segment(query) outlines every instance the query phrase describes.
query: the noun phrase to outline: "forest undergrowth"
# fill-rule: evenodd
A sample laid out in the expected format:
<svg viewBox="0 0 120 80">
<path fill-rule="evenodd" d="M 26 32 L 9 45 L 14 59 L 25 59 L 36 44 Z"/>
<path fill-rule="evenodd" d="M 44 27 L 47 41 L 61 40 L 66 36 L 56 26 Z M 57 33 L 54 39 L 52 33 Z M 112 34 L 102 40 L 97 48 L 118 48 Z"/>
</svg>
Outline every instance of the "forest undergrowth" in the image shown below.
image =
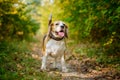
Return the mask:
<svg viewBox="0 0 120 80">
<path fill-rule="evenodd" d="M 97 80 L 119 80 L 120 78 L 120 74 L 119 69 L 120 64 L 113 64 L 101 63 L 97 61 L 97 57 L 91 57 L 91 55 L 87 56 L 86 57 L 86 52 L 88 52 L 89 51 L 91 53 L 89 50 L 91 45 L 87 43 L 80 43 L 79 45 L 67 44 L 72 45 L 73 45 L 72 47 L 68 47 L 67 52 L 68 58 L 67 56 L 66 62 L 67 60 L 67 66 L 69 70 L 70 71 L 66 73 L 62 73 L 59 67 L 60 64 L 58 63 L 58 69 L 49 68 L 50 70 L 45 72 L 41 72 L 40 70 L 42 53 L 41 52 L 41 42 L 39 41 L 29 42 L 31 43 L 29 43 L 25 41 L 21 42 L 10 42 L 8 47 L 8 42 L 6 47 L 0 47 L 2 55 L 1 53 L 0 56 L 0 66 L 1 64 L 0 71 L 0 79 L 3 80 L 30 80 L 28 79 L 37 80 Z M 47 62 L 50 63 L 46 66 L 52 66 L 52 59 L 51 59 Z M 0 43 L 0 45 L 6 45 L 6 43 L 2 42 L 4 43 Z M 95 52 L 94 50 L 93 52 Z"/>
</svg>

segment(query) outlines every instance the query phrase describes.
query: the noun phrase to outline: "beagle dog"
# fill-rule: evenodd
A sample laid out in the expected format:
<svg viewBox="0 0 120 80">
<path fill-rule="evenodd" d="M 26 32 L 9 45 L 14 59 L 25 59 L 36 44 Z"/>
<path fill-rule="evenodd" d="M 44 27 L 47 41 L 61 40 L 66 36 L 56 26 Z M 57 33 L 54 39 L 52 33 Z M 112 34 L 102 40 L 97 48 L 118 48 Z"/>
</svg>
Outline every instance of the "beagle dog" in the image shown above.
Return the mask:
<svg viewBox="0 0 120 80">
<path fill-rule="evenodd" d="M 64 22 L 60 21 L 54 21 L 56 22 L 52 23 L 52 18 L 49 22 L 49 26 L 48 24 L 49 27 L 47 35 L 44 36 L 43 41 L 42 49 L 43 53 L 42 61 L 41 70 L 46 70 L 46 65 L 47 59 L 50 55 L 53 59 L 54 57 L 55 62 L 54 60 L 54 67 L 56 67 L 56 60 L 60 57 L 61 60 L 62 72 L 66 72 L 68 71 L 66 67 L 65 60 L 65 55 L 66 45 L 65 38 L 68 38 L 68 34 L 67 36 L 68 30 L 67 32 L 68 28 Z"/>
</svg>

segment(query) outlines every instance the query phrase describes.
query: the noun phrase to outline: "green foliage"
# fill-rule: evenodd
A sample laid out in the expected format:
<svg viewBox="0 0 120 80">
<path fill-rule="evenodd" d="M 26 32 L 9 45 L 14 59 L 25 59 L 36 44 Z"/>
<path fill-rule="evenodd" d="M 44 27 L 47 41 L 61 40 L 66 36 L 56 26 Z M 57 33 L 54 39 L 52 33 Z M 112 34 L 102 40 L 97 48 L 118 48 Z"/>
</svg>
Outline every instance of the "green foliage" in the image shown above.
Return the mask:
<svg viewBox="0 0 120 80">
<path fill-rule="evenodd" d="M 16 65 L 18 60 L 15 59 L 18 58 L 18 55 L 16 54 L 21 53 L 29 51 L 28 50 L 25 45 L 26 44 L 23 45 L 24 42 L 20 44 L 20 43 L 12 41 L 14 42 L 10 43 L 3 41 L 5 42 L 0 42 L 0 52 L 1 50 L 0 55 L 0 66 L 1 64 L 0 71 L 0 75 L 1 73 L 0 78 L 0 79 L 5 80 L 5 79 L 8 80 L 6 79 L 14 80 L 19 78 L 19 76 L 17 72 L 17 66 Z M 19 57 L 21 57 L 20 55 Z"/>
<path fill-rule="evenodd" d="M 0 45 L 0 80 L 35 80 L 33 79 L 40 80 L 58 80 L 61 78 L 57 77 L 53 77 L 49 75 L 47 74 L 49 73 L 44 72 L 40 72 L 40 61 L 36 59 L 35 59 L 30 55 L 34 54 L 30 51 L 30 47 L 31 48 L 29 43 L 25 41 L 22 42 L 14 41 L 10 43 L 6 42 L 1 42 Z"/>
<path fill-rule="evenodd" d="M 75 40 L 77 41 L 75 42 L 80 42 L 82 40 L 86 40 L 100 44 L 99 48 L 102 48 L 102 52 L 105 53 L 100 55 L 102 55 L 100 61 L 101 59 L 104 63 L 104 60 L 102 60 L 103 55 L 108 56 L 106 57 L 113 56 L 113 58 L 116 58 L 116 54 L 118 56 L 120 56 L 120 45 L 119 47 L 120 39 L 120 31 L 119 27 L 120 23 L 120 0 L 85 0 L 78 0 L 80 1 L 72 0 L 65 0 L 67 1 L 61 0 L 60 4 L 61 3 L 62 3 L 61 8 L 64 10 L 63 13 L 64 18 L 63 16 L 62 18 L 68 22 L 70 27 L 69 26 L 70 32 L 70 37 Z M 89 56 L 96 55 L 101 56 L 99 55 L 98 55 L 96 51 L 98 49 L 89 49 L 88 51 L 89 55 L 88 53 Z M 79 50 L 78 48 L 78 52 L 83 50 Z M 108 61 L 111 62 L 113 61 Z"/>
<path fill-rule="evenodd" d="M 79 54 L 84 56 L 84 55 L 88 57 L 96 59 L 96 60 L 98 63 L 107 64 L 119 64 L 120 63 L 120 59 L 118 55 L 120 54 L 116 55 L 117 54 L 110 54 L 110 52 L 108 53 L 107 51 L 105 54 L 104 50 L 105 49 L 99 46 L 96 46 L 96 43 L 85 43 L 83 44 L 78 44 L 78 45 L 73 51 L 74 53 Z M 111 51 L 113 51 L 112 49 Z"/>
<path fill-rule="evenodd" d="M 82 39 L 88 36 L 90 33 L 91 26 L 93 26 L 93 18 L 92 11 L 89 5 L 90 5 L 90 4 L 89 0 L 85 1 L 87 0 L 83 1 L 85 0 L 81 0 L 77 1 L 73 0 L 70 1 L 68 0 L 64 1 L 60 1 L 65 4 L 61 7 L 64 9 L 64 14 L 66 14 L 64 18 L 64 20 L 65 20 L 70 23 L 69 25 L 71 37 L 75 39 L 77 41 L 79 41 L 79 39 Z M 74 36 L 75 35 L 77 36 Z"/>
<path fill-rule="evenodd" d="M 39 24 L 33 19 L 32 20 L 32 16 L 29 14 L 27 14 L 31 12 L 31 11 L 30 7 L 28 10 L 27 6 L 28 8 L 28 5 L 26 5 L 23 3 L 17 0 L 4 0 L 6 1 L 2 0 L 4 1 L 0 1 L 0 33 L 1 31 L 0 37 L 0 41 L 4 40 L 19 39 L 21 40 L 26 39 L 33 36 L 39 28 Z"/>
</svg>

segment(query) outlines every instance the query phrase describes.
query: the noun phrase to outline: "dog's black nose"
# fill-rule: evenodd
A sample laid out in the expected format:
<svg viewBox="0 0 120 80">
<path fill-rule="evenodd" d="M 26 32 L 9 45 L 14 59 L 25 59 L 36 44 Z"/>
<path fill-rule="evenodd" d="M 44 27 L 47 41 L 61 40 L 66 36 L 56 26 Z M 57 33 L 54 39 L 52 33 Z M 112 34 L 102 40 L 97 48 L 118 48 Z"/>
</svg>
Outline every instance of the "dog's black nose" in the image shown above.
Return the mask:
<svg viewBox="0 0 120 80">
<path fill-rule="evenodd" d="M 61 28 L 64 28 L 64 25 L 61 25 Z"/>
</svg>

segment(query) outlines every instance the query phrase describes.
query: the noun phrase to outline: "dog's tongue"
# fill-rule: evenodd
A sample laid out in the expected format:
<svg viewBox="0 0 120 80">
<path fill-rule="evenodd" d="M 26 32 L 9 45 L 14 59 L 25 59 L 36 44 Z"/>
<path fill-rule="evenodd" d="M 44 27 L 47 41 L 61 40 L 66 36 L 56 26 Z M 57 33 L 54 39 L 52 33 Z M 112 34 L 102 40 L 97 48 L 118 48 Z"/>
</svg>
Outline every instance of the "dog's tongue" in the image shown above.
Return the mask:
<svg viewBox="0 0 120 80">
<path fill-rule="evenodd" d="M 62 37 L 64 36 L 64 32 L 58 32 L 58 35 Z"/>
</svg>

